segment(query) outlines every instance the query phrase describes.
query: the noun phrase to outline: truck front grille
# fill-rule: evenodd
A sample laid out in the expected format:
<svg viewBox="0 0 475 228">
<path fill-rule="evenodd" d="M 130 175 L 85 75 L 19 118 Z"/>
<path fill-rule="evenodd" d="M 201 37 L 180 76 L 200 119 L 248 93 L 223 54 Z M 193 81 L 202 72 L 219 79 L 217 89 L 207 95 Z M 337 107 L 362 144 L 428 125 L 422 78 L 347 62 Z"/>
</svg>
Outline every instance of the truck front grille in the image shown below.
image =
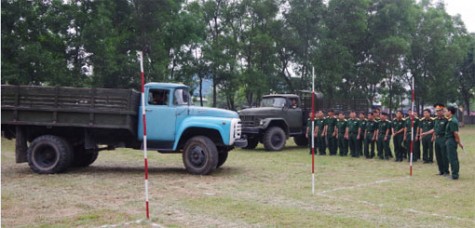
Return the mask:
<svg viewBox="0 0 475 228">
<path fill-rule="evenodd" d="M 252 116 L 240 116 L 241 122 L 243 127 L 253 127 L 258 125 L 260 123 L 256 123 L 256 119 Z"/>
</svg>

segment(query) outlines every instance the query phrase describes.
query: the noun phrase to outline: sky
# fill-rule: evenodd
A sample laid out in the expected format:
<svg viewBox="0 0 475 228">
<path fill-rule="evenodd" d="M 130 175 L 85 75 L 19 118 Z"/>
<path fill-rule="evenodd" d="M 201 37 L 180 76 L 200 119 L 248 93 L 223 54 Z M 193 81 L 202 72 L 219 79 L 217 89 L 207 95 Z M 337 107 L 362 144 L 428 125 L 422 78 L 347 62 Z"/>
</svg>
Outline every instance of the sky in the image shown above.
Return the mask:
<svg viewBox="0 0 475 228">
<path fill-rule="evenodd" d="M 449 14 L 454 16 L 458 14 L 460 14 L 462 19 L 463 20 L 468 31 L 469 32 L 475 33 L 475 0 L 445 0 L 446 9 Z"/>
</svg>

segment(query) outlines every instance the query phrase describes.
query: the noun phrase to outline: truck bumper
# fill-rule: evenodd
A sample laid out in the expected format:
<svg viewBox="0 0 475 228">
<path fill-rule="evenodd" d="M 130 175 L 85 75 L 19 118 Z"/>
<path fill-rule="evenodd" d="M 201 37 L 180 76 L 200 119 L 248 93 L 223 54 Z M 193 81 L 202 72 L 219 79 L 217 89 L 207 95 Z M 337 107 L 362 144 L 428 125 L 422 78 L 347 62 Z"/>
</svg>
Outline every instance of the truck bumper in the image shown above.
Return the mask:
<svg viewBox="0 0 475 228">
<path fill-rule="evenodd" d="M 242 134 L 259 134 L 261 130 L 261 128 L 259 127 L 243 127 L 242 130 Z"/>
<path fill-rule="evenodd" d="M 241 148 L 246 147 L 248 143 L 247 141 L 248 140 L 244 138 L 242 139 L 236 139 L 234 143 L 234 146 L 237 147 Z"/>
</svg>

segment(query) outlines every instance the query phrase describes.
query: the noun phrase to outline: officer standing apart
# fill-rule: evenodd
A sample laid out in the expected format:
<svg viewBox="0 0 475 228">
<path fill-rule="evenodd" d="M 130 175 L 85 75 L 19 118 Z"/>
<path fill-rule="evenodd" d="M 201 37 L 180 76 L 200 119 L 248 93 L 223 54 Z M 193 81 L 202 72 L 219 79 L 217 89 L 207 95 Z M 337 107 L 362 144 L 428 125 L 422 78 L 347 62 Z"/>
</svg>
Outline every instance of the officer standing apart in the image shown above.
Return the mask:
<svg viewBox="0 0 475 228">
<path fill-rule="evenodd" d="M 359 152 L 357 148 L 358 141 L 357 138 L 359 134 L 359 125 L 360 121 L 356 118 L 356 113 L 355 111 L 351 111 L 350 114 L 350 118 L 348 121 L 349 141 L 349 143 L 350 153 L 352 157 L 359 157 Z"/>
<path fill-rule="evenodd" d="M 323 134 L 324 136 L 324 119 L 325 121 L 324 115 L 322 111 L 318 111 L 317 114 L 317 118 L 315 121 L 315 125 L 316 147 L 318 147 L 319 154 L 322 155 L 326 155 L 326 151 L 325 153 L 326 147 L 325 140 Z"/>
<path fill-rule="evenodd" d="M 420 134 L 422 143 L 423 153 L 423 162 L 426 163 L 433 163 L 433 135 L 432 133 L 426 134 L 428 132 L 433 132 L 434 124 L 434 119 L 431 118 L 431 112 L 429 109 L 425 109 L 424 112 L 424 117 L 420 122 Z"/>
<path fill-rule="evenodd" d="M 337 150 L 336 133 L 337 133 L 336 128 L 337 119 L 335 118 L 333 109 L 328 111 L 328 116 L 325 120 L 325 128 L 324 133 L 326 137 L 325 139 L 327 143 L 327 147 L 329 148 L 329 152 L 331 156 L 333 156 L 337 154 Z"/>
<path fill-rule="evenodd" d="M 360 112 L 359 117 L 359 125 L 357 139 L 357 144 L 356 149 L 357 147 L 357 153 L 360 155 L 358 156 L 363 156 L 363 148 L 365 136 L 366 125 L 367 121 L 365 117 L 365 113 L 364 112 Z"/>
<path fill-rule="evenodd" d="M 392 123 L 392 127 L 393 141 L 396 158 L 395 162 L 402 162 L 404 157 L 405 157 L 405 150 L 403 146 L 402 145 L 404 137 L 405 123 L 403 116 L 402 111 L 397 111 L 396 114 L 396 118 Z"/>
<path fill-rule="evenodd" d="M 432 130 L 425 132 L 420 136 L 424 137 L 427 135 L 432 135 L 432 141 L 436 143 L 434 143 L 435 153 L 437 161 L 439 172 L 437 175 L 441 175 L 448 176 L 449 174 L 449 166 L 448 157 L 446 152 L 445 137 L 445 133 L 446 127 L 448 120 L 445 116 L 445 106 L 441 104 L 435 104 L 434 106 L 437 116 L 434 121 L 434 127 Z"/>
<path fill-rule="evenodd" d="M 338 113 L 337 130 L 337 136 L 338 146 L 340 154 L 340 156 L 347 156 L 348 152 L 348 126 L 347 121 L 343 112 Z"/>
<path fill-rule="evenodd" d="M 368 116 L 366 124 L 365 137 L 364 154 L 367 159 L 369 159 L 374 158 L 375 154 L 375 143 L 377 135 L 377 124 L 374 119 L 374 116 L 372 112 L 369 112 L 367 116 Z"/>
<path fill-rule="evenodd" d="M 452 176 L 448 176 L 452 179 L 456 181 L 459 177 L 459 163 L 457 151 L 457 144 L 463 149 L 463 145 L 461 142 L 458 131 L 458 127 L 459 123 L 456 117 L 457 109 L 454 107 L 448 107 L 447 117 L 448 121 L 446 128 L 445 136 L 446 140 L 446 149 L 451 169 Z"/>
<path fill-rule="evenodd" d="M 378 155 L 379 159 L 383 159 L 387 160 L 392 156 L 391 153 L 389 145 L 390 141 L 391 123 L 391 122 L 387 120 L 387 118 L 388 114 L 384 112 L 382 113 L 381 114 L 381 118 L 378 124 L 378 139 L 377 143 Z"/>
</svg>

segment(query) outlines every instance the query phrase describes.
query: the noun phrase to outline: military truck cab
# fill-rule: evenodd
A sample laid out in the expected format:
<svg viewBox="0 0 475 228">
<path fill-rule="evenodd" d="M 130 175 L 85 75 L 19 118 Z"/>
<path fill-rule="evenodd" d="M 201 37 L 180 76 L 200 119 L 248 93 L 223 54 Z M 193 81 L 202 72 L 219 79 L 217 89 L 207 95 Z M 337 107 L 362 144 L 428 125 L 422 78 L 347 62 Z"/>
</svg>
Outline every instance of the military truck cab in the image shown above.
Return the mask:
<svg viewBox="0 0 475 228">
<path fill-rule="evenodd" d="M 264 148 L 269 151 L 278 151 L 283 149 L 289 137 L 294 137 L 295 143 L 300 146 L 304 146 L 308 144 L 307 138 L 305 137 L 306 125 L 308 111 L 298 95 L 292 94 L 273 94 L 264 96 L 261 99 L 260 107 L 241 110 L 239 114 L 242 121 L 242 134 L 247 136 L 248 144 L 244 149 L 254 149 L 260 142 L 264 144 Z"/>
</svg>

